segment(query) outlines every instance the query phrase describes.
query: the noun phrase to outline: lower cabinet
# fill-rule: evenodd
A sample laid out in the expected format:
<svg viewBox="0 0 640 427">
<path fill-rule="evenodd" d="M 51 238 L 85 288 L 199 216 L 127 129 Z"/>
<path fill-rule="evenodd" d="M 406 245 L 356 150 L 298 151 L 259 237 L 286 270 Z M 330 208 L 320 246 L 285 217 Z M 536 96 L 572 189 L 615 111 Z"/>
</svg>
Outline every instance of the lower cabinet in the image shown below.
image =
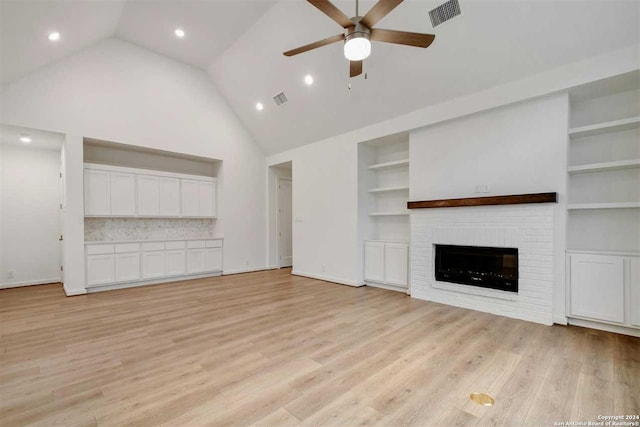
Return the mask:
<svg viewBox="0 0 640 427">
<path fill-rule="evenodd" d="M 381 283 L 391 285 L 398 287 L 408 287 L 408 244 L 400 242 L 365 241 L 364 246 L 364 277 L 365 281 Z"/>
<path fill-rule="evenodd" d="M 583 318 L 589 320 L 618 324 L 630 327 L 640 327 L 640 258 L 628 256 L 569 253 L 570 317 Z"/>
<path fill-rule="evenodd" d="M 222 239 L 209 240 L 153 242 L 102 243 L 86 244 L 86 286 L 91 287 L 130 282 L 153 280 L 197 274 L 218 273 L 222 272 Z"/>
<path fill-rule="evenodd" d="M 115 258 L 114 254 L 93 254 L 87 256 L 87 285 L 99 285 L 115 282 Z"/>
</svg>

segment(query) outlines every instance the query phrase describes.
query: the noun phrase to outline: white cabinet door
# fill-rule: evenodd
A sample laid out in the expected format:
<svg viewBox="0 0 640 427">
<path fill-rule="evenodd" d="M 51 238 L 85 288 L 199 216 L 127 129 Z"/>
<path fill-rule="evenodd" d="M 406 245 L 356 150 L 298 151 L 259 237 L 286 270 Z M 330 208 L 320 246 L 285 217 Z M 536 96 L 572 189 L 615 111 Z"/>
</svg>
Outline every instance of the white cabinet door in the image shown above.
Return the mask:
<svg viewBox="0 0 640 427">
<path fill-rule="evenodd" d="M 199 181 L 194 180 L 182 179 L 181 182 L 181 215 L 184 217 L 196 217 L 200 216 L 199 211 Z"/>
<path fill-rule="evenodd" d="M 207 248 L 205 251 L 205 267 L 206 271 L 222 271 L 222 248 Z"/>
<path fill-rule="evenodd" d="M 185 259 L 186 253 L 184 249 L 180 249 L 178 250 L 168 250 L 165 252 L 166 262 L 166 269 L 165 274 L 168 276 L 182 275 L 186 273 L 186 261 Z"/>
<path fill-rule="evenodd" d="M 137 212 L 138 216 L 160 216 L 160 178 L 155 176 L 145 175 L 137 175 Z"/>
<path fill-rule="evenodd" d="M 112 283 L 114 282 L 114 254 L 102 254 L 100 255 L 87 255 L 87 286 Z"/>
<path fill-rule="evenodd" d="M 630 288 L 630 302 L 629 307 L 630 311 L 629 315 L 631 324 L 640 327 L 640 258 L 636 257 L 629 258 L 630 268 L 629 282 Z"/>
<path fill-rule="evenodd" d="M 143 252 L 143 278 L 154 278 L 161 277 L 165 275 L 165 251 L 152 251 L 150 252 Z"/>
<path fill-rule="evenodd" d="M 395 285 L 404 286 L 408 286 L 408 245 L 400 243 L 385 243 L 384 254 L 384 268 L 385 282 Z"/>
<path fill-rule="evenodd" d="M 570 270 L 571 278 L 570 282 L 571 298 L 571 315 L 587 317 L 592 319 L 624 323 L 624 276 L 623 261 L 622 257 L 610 256 L 588 255 L 575 254 L 571 255 Z"/>
<path fill-rule="evenodd" d="M 187 254 L 187 271 L 189 274 L 198 273 L 206 271 L 205 262 L 205 248 L 197 249 L 188 249 Z"/>
<path fill-rule="evenodd" d="M 136 212 L 135 181 L 135 175 L 130 173 L 112 172 L 110 174 L 111 216 L 135 216 Z"/>
<path fill-rule="evenodd" d="M 140 254 L 138 251 L 133 253 L 120 253 L 115 255 L 115 281 L 118 282 L 138 280 L 140 279 Z"/>
<path fill-rule="evenodd" d="M 199 216 L 204 217 L 215 217 L 216 203 L 215 184 L 214 182 L 210 182 L 201 181 L 199 184 Z"/>
<path fill-rule="evenodd" d="M 180 199 L 180 180 L 176 178 L 163 178 L 165 177 L 159 179 L 159 212 L 160 216 L 176 217 L 180 216 L 180 210 L 181 206 Z"/>
<path fill-rule="evenodd" d="M 384 243 L 380 242 L 364 242 L 364 279 L 379 282 L 384 282 Z"/>
<path fill-rule="evenodd" d="M 106 171 L 84 169 L 84 205 L 85 215 L 92 216 L 107 216 L 111 214 L 110 189 L 110 174 Z"/>
</svg>

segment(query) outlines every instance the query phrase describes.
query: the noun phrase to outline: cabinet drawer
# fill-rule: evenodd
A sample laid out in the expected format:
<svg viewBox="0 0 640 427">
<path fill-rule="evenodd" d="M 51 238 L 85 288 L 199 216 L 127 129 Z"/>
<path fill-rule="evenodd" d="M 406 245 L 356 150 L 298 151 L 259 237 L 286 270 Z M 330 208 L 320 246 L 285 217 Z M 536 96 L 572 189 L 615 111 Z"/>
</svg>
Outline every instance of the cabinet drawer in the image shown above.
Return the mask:
<svg viewBox="0 0 640 427">
<path fill-rule="evenodd" d="M 102 244 L 98 245 L 88 245 L 86 248 L 87 254 L 90 255 L 106 254 L 110 254 L 114 253 L 114 245 L 112 244 Z"/>
<path fill-rule="evenodd" d="M 165 250 L 165 242 L 151 242 L 147 243 L 143 243 L 143 251 L 158 251 Z"/>
<path fill-rule="evenodd" d="M 171 242 L 166 242 L 165 244 L 166 250 L 171 250 L 184 249 L 185 247 L 185 242 L 183 241 L 173 241 Z"/>
<path fill-rule="evenodd" d="M 118 253 L 126 253 L 139 252 L 140 248 L 140 244 L 138 243 L 126 243 L 122 244 L 116 244 L 115 247 L 115 252 Z"/>
<path fill-rule="evenodd" d="M 206 240 L 206 247 L 209 248 L 218 248 L 222 247 L 222 240 Z"/>
<path fill-rule="evenodd" d="M 205 242 L 204 240 L 200 240 L 198 241 L 188 241 L 187 243 L 187 247 L 191 249 L 192 248 L 205 248 Z"/>
</svg>

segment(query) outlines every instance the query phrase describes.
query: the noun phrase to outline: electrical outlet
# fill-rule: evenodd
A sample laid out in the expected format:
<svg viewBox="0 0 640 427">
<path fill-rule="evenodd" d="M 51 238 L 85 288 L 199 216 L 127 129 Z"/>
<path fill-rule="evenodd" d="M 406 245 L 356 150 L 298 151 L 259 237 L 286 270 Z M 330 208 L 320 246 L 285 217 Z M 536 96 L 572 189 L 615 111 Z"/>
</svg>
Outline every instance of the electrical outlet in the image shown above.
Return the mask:
<svg viewBox="0 0 640 427">
<path fill-rule="evenodd" d="M 489 193 L 489 186 L 485 184 L 484 186 L 483 184 L 483 192 L 485 193 Z"/>
<path fill-rule="evenodd" d="M 325 267 L 323 264 L 321 267 L 323 274 L 325 271 Z"/>
<path fill-rule="evenodd" d="M 245 263 L 246 266 L 250 265 L 249 264 L 249 260 L 246 260 Z"/>
<path fill-rule="evenodd" d="M 8 272 L 7 270 L 7 278 L 9 279 L 13 279 L 15 276 L 15 272 L 13 270 L 9 270 Z"/>
</svg>

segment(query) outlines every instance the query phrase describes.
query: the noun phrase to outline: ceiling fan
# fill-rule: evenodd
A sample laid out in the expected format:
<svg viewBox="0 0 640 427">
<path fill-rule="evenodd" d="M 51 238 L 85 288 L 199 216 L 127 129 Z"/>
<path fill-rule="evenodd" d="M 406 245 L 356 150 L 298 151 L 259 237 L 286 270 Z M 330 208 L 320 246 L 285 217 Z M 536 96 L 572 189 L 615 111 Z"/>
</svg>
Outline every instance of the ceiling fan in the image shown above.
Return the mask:
<svg viewBox="0 0 640 427">
<path fill-rule="evenodd" d="M 434 41 L 436 35 L 373 28 L 378 22 L 400 4 L 404 0 L 379 0 L 364 17 L 359 16 L 358 0 L 356 0 L 356 16 L 349 18 L 328 0 L 306 0 L 345 29 L 344 33 L 311 43 L 283 53 L 289 57 L 344 40 L 344 55 L 350 62 L 350 78 L 362 74 L 363 62 L 371 53 L 371 41 L 377 41 L 426 48 Z"/>
</svg>

